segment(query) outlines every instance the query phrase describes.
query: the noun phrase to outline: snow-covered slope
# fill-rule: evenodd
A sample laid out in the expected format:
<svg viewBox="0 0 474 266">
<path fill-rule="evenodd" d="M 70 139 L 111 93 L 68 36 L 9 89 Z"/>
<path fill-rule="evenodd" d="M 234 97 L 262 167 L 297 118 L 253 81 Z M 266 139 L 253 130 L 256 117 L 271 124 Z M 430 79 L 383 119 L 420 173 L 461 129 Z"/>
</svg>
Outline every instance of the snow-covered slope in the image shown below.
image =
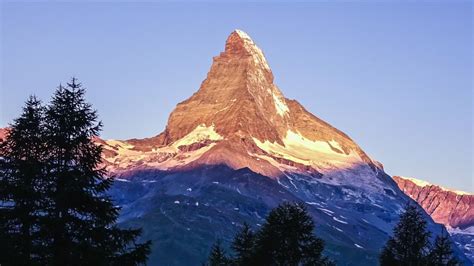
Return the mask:
<svg viewBox="0 0 474 266">
<path fill-rule="evenodd" d="M 132 170 L 151 168 L 163 170 L 174 169 L 181 166 L 185 166 L 196 160 L 213 147 L 218 141 L 222 140 L 222 136 L 215 132 L 213 125 L 209 126 L 201 124 L 180 139 L 168 145 L 152 146 L 145 150 L 141 149 L 137 149 L 133 142 L 114 140 L 106 140 L 101 143 L 105 151 L 104 154 L 105 163 L 109 166 L 109 170 L 115 174 Z"/>
</svg>

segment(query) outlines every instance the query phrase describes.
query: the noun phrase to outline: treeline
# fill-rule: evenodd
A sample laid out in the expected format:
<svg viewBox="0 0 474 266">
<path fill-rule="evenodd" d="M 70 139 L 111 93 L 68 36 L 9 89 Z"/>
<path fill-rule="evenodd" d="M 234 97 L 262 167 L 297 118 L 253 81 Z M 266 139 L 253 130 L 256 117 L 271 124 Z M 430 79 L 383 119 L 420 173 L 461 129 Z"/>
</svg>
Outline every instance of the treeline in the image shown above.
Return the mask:
<svg viewBox="0 0 474 266">
<path fill-rule="evenodd" d="M 102 148 L 92 142 L 92 138 L 99 135 L 101 124 L 98 120 L 97 113 L 84 98 L 85 91 L 75 78 L 65 86 L 59 86 L 48 105 L 44 105 L 34 96 L 30 97 L 23 108 L 21 115 L 11 124 L 5 140 L 0 143 L 0 265 L 133 265 L 144 264 L 150 251 L 150 242 L 138 243 L 137 239 L 142 232 L 138 229 L 122 229 L 115 226 L 119 211 L 106 193 L 114 181 L 106 176 L 105 168 L 100 167 Z"/>
<path fill-rule="evenodd" d="M 219 240 L 212 247 L 206 266 L 236 265 L 241 266 L 264 265 L 335 265 L 335 262 L 322 255 L 324 248 L 324 242 L 313 234 L 314 228 L 313 221 L 302 204 L 284 203 L 271 211 L 261 229 L 255 232 L 251 229 L 249 225 L 245 224 L 239 233 L 235 235 L 231 247 L 233 256 L 227 255 Z M 452 244 L 448 235 L 443 233 L 435 238 L 434 244 L 430 243 L 430 233 L 427 229 L 427 223 L 421 211 L 413 205 L 408 204 L 401 215 L 398 224 L 394 227 L 393 236 L 388 240 L 381 253 L 379 260 L 380 265 L 385 266 L 452 266 L 461 264 L 453 255 Z"/>
<path fill-rule="evenodd" d="M 324 249 L 324 241 L 314 235 L 314 223 L 303 204 L 297 203 L 283 203 L 270 212 L 260 230 L 253 232 L 249 225 L 245 224 L 241 230 L 235 237 L 231 247 L 235 256 L 228 256 L 218 240 L 213 246 L 206 265 L 211 266 L 234 265 L 248 266 L 255 265 L 335 265 L 335 263 L 322 254 Z"/>
</svg>

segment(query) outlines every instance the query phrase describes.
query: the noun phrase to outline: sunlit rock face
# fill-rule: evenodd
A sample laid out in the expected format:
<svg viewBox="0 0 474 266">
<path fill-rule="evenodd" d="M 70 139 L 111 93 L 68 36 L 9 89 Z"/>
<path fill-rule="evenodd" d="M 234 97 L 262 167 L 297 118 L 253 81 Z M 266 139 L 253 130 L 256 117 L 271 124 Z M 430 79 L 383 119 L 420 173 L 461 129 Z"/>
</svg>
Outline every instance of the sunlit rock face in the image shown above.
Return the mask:
<svg viewBox="0 0 474 266">
<path fill-rule="evenodd" d="M 273 74 L 262 51 L 247 34 L 239 30 L 234 30 L 227 39 L 224 52 L 214 58 L 210 71 L 197 92 L 188 99 L 180 103 L 170 115 L 165 131 L 156 137 L 123 141 L 107 141 L 105 146 L 107 151 L 106 158 L 112 172 L 118 172 L 132 168 L 176 169 L 196 167 L 202 165 L 224 164 L 234 169 L 248 167 L 253 171 L 274 178 L 284 176 L 286 172 L 322 174 L 338 169 L 361 165 L 365 165 L 377 171 L 378 166 L 348 136 L 305 110 L 297 101 L 287 99 L 273 82 Z M 178 147 L 191 145 L 191 149 Z"/>
<path fill-rule="evenodd" d="M 8 128 L 0 128 L 0 142 L 4 140 L 8 132 Z"/>
<path fill-rule="evenodd" d="M 452 190 L 417 179 L 413 178 L 394 176 L 393 178 L 397 183 L 401 190 L 420 204 L 431 217 L 438 223 L 444 224 L 447 228 L 453 239 L 460 249 L 474 262 L 474 194 L 462 191 Z"/>
<path fill-rule="evenodd" d="M 474 226 L 474 195 L 461 191 L 450 190 L 445 188 L 416 179 L 397 176 L 393 176 L 394 179 L 402 191 L 419 203 L 436 222 L 441 223 L 452 228 L 457 228 L 464 229 L 471 226 Z"/>
</svg>

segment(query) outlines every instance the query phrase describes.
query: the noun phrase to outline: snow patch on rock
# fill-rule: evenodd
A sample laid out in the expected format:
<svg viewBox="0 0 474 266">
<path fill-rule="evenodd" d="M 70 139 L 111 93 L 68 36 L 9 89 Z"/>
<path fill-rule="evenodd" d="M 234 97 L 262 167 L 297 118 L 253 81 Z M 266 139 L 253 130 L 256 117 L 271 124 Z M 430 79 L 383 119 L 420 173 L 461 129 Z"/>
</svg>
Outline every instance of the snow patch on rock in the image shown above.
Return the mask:
<svg viewBox="0 0 474 266">
<path fill-rule="evenodd" d="M 341 220 L 336 217 L 333 216 L 333 220 L 334 220 L 340 223 L 347 224 L 349 224 L 345 221 Z"/>
<path fill-rule="evenodd" d="M 271 142 L 267 140 L 263 142 L 254 137 L 253 139 L 257 146 L 273 156 L 282 158 L 305 165 L 315 166 L 315 168 L 327 168 L 333 165 L 339 167 L 346 167 L 348 168 L 354 164 L 363 163 L 363 162 L 359 155 L 354 151 L 352 151 L 348 154 L 340 153 L 333 150 L 330 146 L 341 148 L 340 144 L 335 141 L 331 141 L 331 145 L 325 141 L 313 141 L 303 136 L 298 132 L 288 130 L 284 139 L 282 140 L 285 146 L 283 146 L 276 142 Z"/>
<path fill-rule="evenodd" d="M 199 142 L 205 140 L 215 140 L 213 141 L 221 140 L 224 138 L 218 134 L 215 130 L 214 125 L 209 126 L 209 127 L 203 124 L 202 124 L 200 125 L 199 125 L 192 131 L 182 138 L 174 142 L 172 146 L 177 147 L 184 145 L 188 145 Z"/>
<path fill-rule="evenodd" d="M 154 148 L 148 151 L 144 151 L 134 148 L 136 147 L 124 141 L 114 140 L 105 141 L 106 146 L 103 148 L 112 151 L 117 155 L 110 157 L 103 158 L 116 169 L 126 169 L 132 166 L 143 166 L 166 170 L 174 167 L 188 164 L 193 161 L 198 159 L 206 152 L 214 146 L 216 142 L 224 138 L 215 131 L 214 125 L 208 126 L 201 124 L 182 138 L 167 146 Z M 190 151 L 181 151 L 178 147 L 202 142 L 207 140 L 214 141 L 209 144 Z"/>
<path fill-rule="evenodd" d="M 283 117 L 283 116 L 289 112 L 289 109 L 285 102 L 284 102 L 285 100 L 278 96 L 274 93 L 272 91 L 272 96 L 274 101 L 275 107 L 277 111 L 278 114 Z"/>
</svg>

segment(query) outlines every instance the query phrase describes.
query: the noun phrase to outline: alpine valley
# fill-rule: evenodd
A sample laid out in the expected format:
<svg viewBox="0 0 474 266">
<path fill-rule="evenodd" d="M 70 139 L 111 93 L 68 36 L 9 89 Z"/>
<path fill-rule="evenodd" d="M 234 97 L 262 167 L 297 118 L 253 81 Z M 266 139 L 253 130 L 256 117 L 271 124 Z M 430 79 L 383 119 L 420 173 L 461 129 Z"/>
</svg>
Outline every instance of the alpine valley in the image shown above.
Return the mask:
<svg viewBox="0 0 474 266">
<path fill-rule="evenodd" d="M 287 99 L 275 84 L 273 74 L 261 50 L 245 32 L 236 29 L 227 39 L 224 51 L 214 58 L 207 76 L 196 93 L 176 106 L 170 115 L 165 130 L 158 135 L 145 139 L 111 140 L 94 139 L 104 147 L 103 157 L 105 165 L 116 181 L 110 194 L 122 208 L 119 223 L 125 227 L 143 227 L 142 237 L 154 241 L 148 265 L 199 265 L 204 262 L 213 243 L 219 238 L 227 248 L 234 235 L 246 221 L 254 228 L 260 227 L 269 211 L 283 201 L 304 202 L 314 220 L 317 235 L 325 240 L 325 253 L 340 265 L 377 265 L 379 253 L 391 234 L 401 212 L 408 202 L 418 205 L 407 190 L 402 191 L 392 177 L 385 173 L 382 164 L 370 157 L 347 135 L 310 113 L 295 100 Z M 445 225 L 434 222 L 427 208 L 425 214 L 433 237 L 446 231 Z M 453 247 L 457 257 L 467 265 L 473 265 L 458 247 Z"/>
</svg>

